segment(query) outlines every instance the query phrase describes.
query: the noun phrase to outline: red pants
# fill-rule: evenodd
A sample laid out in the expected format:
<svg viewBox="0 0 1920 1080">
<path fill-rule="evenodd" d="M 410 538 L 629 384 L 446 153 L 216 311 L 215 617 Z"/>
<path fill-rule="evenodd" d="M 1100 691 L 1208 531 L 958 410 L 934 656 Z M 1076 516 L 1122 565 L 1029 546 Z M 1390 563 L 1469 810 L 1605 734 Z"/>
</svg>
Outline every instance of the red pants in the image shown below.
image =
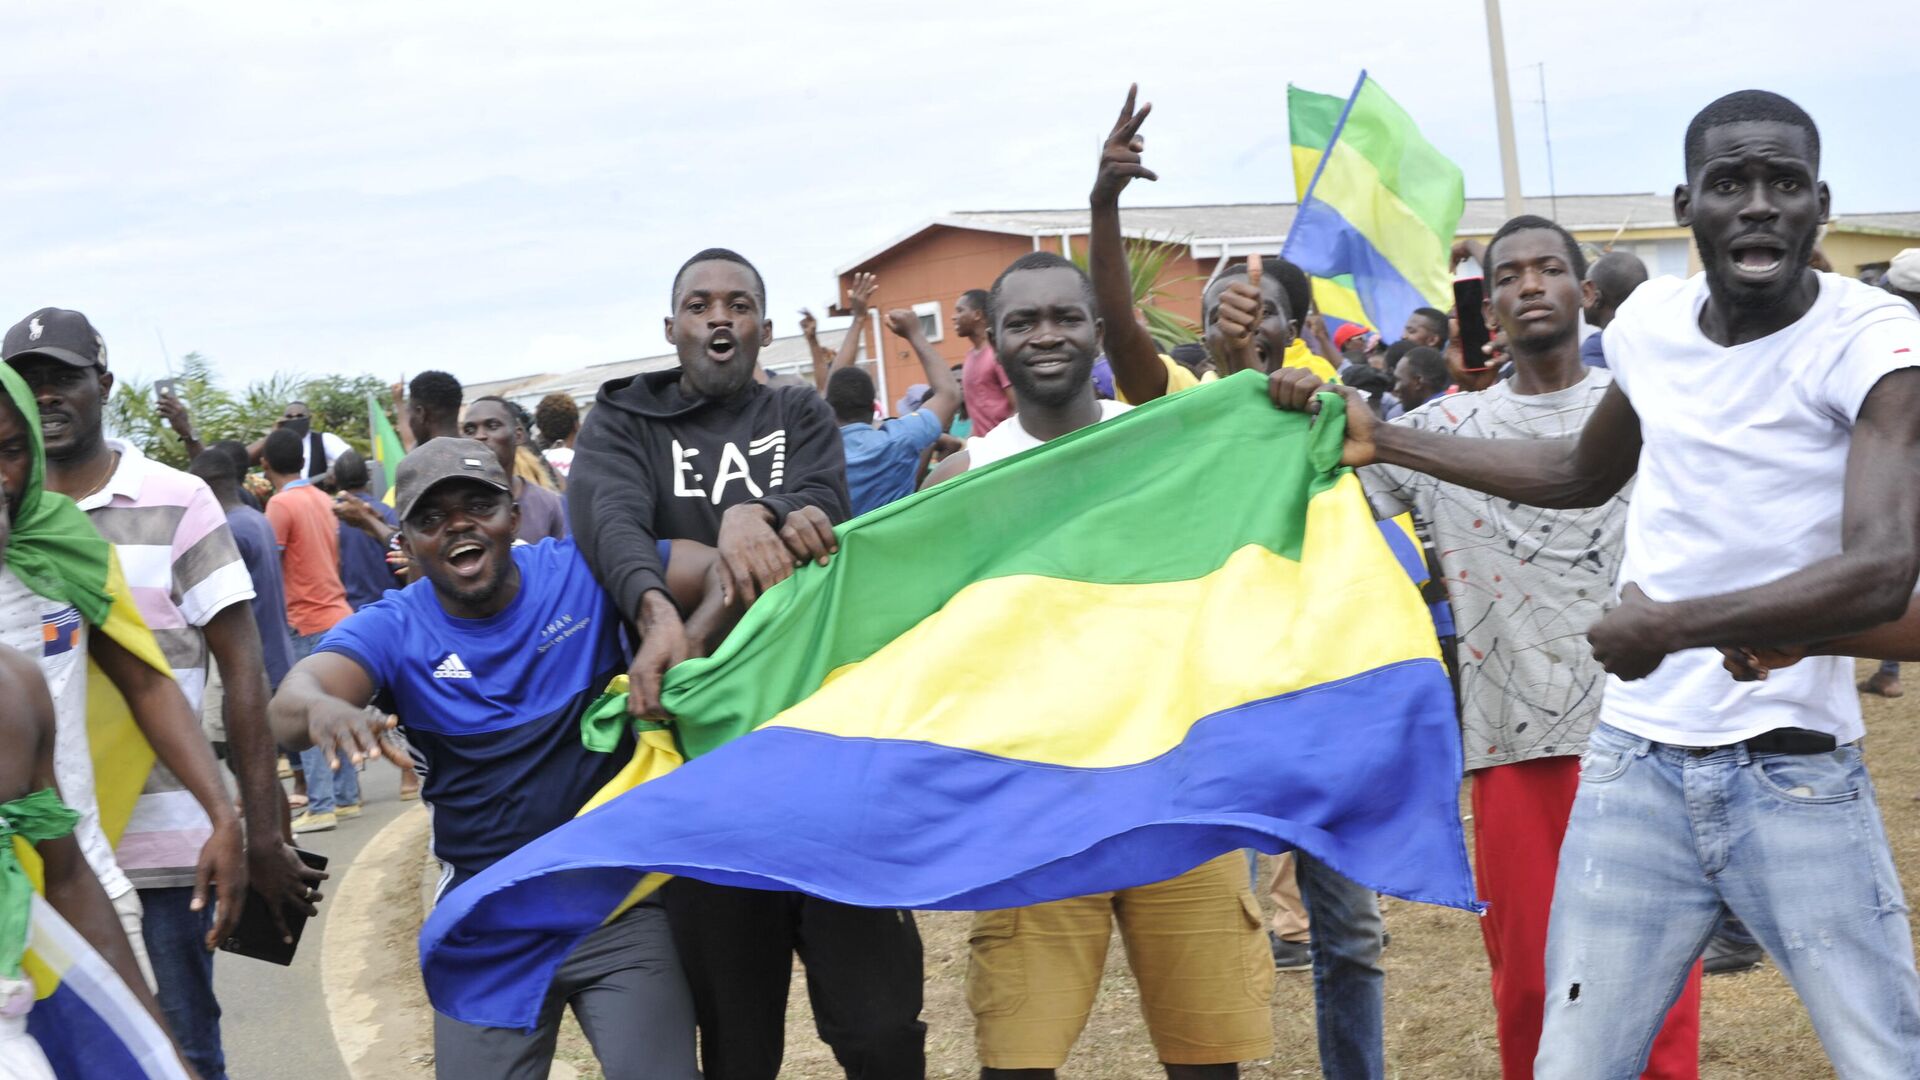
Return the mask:
<svg viewBox="0 0 1920 1080">
<path fill-rule="evenodd" d="M 1478 891 L 1489 906 L 1481 925 L 1490 962 L 1503 1080 L 1530 1080 L 1541 1035 L 1544 999 L 1544 955 L 1559 854 L 1578 788 L 1579 758 L 1562 756 L 1474 770 L 1471 791 Z M 1652 1046 L 1645 1077 L 1657 1080 L 1698 1080 L 1701 969 L 1697 965 Z"/>
</svg>

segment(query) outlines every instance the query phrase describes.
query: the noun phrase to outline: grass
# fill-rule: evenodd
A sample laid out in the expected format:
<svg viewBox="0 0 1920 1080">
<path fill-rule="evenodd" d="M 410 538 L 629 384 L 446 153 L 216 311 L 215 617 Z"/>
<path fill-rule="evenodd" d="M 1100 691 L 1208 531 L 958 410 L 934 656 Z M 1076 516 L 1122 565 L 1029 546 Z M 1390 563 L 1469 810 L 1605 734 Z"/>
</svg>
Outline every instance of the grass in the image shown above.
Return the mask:
<svg viewBox="0 0 1920 1080">
<path fill-rule="evenodd" d="M 1390 900 L 1384 913 L 1393 941 L 1386 953 L 1388 1075 L 1399 1080 L 1488 1080 L 1499 1077 L 1485 952 L 1474 915 Z M 1752 973 L 1707 979 L 1703 1003 L 1702 1076 L 1708 1080 L 1809 1080 L 1833 1076 L 1800 1004 L 1775 967 L 1768 963 Z M 1868 760 L 1903 883 L 1920 874 L 1920 749 L 1920 698 L 1866 699 Z M 977 1076 L 972 1019 L 965 1005 L 966 935 L 971 915 L 938 911 L 919 916 L 926 954 L 929 1078 L 960 1080 Z M 1107 1080 L 1162 1077 L 1138 1011 L 1138 996 L 1117 941 L 1113 947 L 1100 1001 L 1062 1077 Z M 1280 974 L 1273 1004 L 1276 1056 L 1244 1067 L 1241 1075 L 1257 1079 L 1318 1076 L 1310 975 Z M 783 1078 L 827 1080 L 845 1075 L 815 1033 L 801 973 L 796 963 Z M 580 1069 L 583 1077 L 597 1077 L 591 1053 L 570 1020 L 562 1042 L 562 1057 Z"/>
</svg>

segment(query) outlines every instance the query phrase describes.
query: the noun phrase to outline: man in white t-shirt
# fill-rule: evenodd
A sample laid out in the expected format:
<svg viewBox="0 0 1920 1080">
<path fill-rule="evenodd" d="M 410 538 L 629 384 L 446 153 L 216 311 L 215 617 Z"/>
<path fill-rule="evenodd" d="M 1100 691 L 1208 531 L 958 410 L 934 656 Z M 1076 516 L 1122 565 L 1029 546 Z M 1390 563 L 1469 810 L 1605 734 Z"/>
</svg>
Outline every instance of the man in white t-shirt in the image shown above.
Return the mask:
<svg viewBox="0 0 1920 1080">
<path fill-rule="evenodd" d="M 1858 744 L 1864 730 L 1847 658 L 1815 657 L 1756 682 L 1734 682 L 1714 646 L 1793 646 L 1846 636 L 1901 617 L 1920 574 L 1920 489 L 1911 467 L 1920 451 L 1920 317 L 1899 299 L 1852 280 L 1805 268 L 1830 198 L 1818 175 L 1818 131 L 1803 110 L 1776 94 L 1748 90 L 1714 101 L 1689 124 L 1676 217 L 1692 229 L 1705 272 L 1689 280 L 1656 279 L 1636 291 L 1604 333 L 1615 382 L 1576 439 L 1522 443 L 1452 438 L 1372 423 L 1349 409 L 1347 463 L 1392 463 L 1532 506 L 1597 506 L 1634 477 L 1618 606 L 1588 631 L 1594 654 L 1611 675 L 1586 757 L 1556 881 L 1546 960 L 1547 1016 L 1535 1075 L 1543 1079 L 1632 1076 L 1644 1065 L 1652 1037 L 1725 908 L 1743 920 L 1797 990 L 1840 1077 L 1920 1076 L 1920 992 L 1905 904 Z M 1276 405 L 1304 410 L 1318 386 L 1290 371 L 1271 381 Z"/>
</svg>

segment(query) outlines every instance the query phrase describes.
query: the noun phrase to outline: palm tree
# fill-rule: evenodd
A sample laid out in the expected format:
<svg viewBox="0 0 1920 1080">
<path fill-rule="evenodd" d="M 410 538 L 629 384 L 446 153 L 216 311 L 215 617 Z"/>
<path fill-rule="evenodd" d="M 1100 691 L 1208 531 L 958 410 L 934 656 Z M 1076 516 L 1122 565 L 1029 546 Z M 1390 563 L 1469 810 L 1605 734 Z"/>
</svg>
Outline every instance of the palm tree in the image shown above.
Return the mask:
<svg viewBox="0 0 1920 1080">
<path fill-rule="evenodd" d="M 1163 282 L 1161 278 L 1170 262 L 1184 252 L 1189 246 L 1186 241 L 1178 239 L 1127 238 L 1124 242 L 1131 278 L 1131 289 L 1134 306 L 1144 316 L 1148 330 L 1163 351 L 1183 343 L 1200 340 L 1197 323 L 1159 305 L 1168 298 L 1167 286 L 1178 282 L 1202 280 L 1199 275 L 1190 275 Z M 1084 252 L 1073 252 L 1069 258 L 1084 271 L 1089 269 Z"/>
</svg>

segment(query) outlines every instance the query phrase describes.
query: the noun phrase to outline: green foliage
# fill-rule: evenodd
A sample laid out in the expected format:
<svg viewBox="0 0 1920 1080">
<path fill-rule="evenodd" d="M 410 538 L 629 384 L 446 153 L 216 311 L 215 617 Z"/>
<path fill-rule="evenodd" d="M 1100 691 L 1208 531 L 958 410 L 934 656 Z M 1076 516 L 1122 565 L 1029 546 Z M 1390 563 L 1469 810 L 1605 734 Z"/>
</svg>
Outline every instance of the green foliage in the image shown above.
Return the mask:
<svg viewBox="0 0 1920 1080">
<path fill-rule="evenodd" d="M 334 374 L 310 378 L 283 372 L 252 382 L 237 394 L 216 384 L 212 363 L 199 353 L 190 353 L 179 362 L 176 375 L 178 396 L 188 408 L 194 432 L 204 445 L 231 438 L 250 444 L 272 430 L 290 401 L 305 400 L 313 414 L 313 430 L 334 433 L 365 454 L 371 445 L 366 402 L 369 392 L 379 401 L 387 400 L 387 386 L 375 376 Z M 186 468 L 188 458 L 183 444 L 157 410 L 153 383 L 130 379 L 117 380 L 104 409 L 108 433 L 132 443 L 148 456 L 176 468 Z"/>
<path fill-rule="evenodd" d="M 1130 272 L 1133 303 L 1145 319 L 1149 332 L 1164 352 L 1176 345 L 1201 340 L 1196 323 L 1160 305 L 1168 296 L 1167 286 L 1182 281 L 1202 280 L 1197 274 L 1162 282 L 1168 264 L 1188 248 L 1187 242 L 1176 239 L 1154 240 L 1143 238 L 1128 238 L 1124 242 Z M 1069 258 L 1084 271 L 1089 269 L 1085 252 L 1073 252 Z"/>
</svg>

